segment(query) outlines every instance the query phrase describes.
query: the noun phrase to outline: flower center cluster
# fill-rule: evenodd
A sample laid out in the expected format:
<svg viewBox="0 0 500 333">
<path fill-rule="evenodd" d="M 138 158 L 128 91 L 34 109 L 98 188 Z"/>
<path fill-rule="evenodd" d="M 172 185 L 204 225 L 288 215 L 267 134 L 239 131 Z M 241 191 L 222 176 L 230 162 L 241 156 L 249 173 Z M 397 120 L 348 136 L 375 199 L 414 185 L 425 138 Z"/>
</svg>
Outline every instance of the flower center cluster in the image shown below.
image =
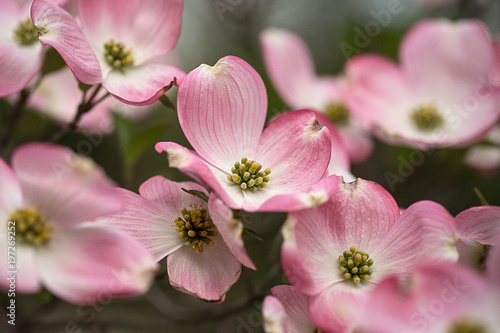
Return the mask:
<svg viewBox="0 0 500 333">
<path fill-rule="evenodd" d="M 46 244 L 50 241 L 53 227 L 48 224 L 48 219 L 42 215 L 37 207 L 30 208 L 18 209 L 10 216 L 9 221 L 15 223 L 15 232 L 16 241 L 25 244 L 38 246 Z"/>
<path fill-rule="evenodd" d="M 134 59 L 132 55 L 132 49 L 130 48 L 127 49 L 123 43 L 117 43 L 112 39 L 104 44 L 105 52 L 104 54 L 106 61 L 113 69 L 122 71 L 134 64 Z"/>
<path fill-rule="evenodd" d="M 448 331 L 448 333 L 486 333 L 489 331 L 482 325 L 477 323 L 464 320 L 463 320 L 453 324 L 453 325 Z"/>
<path fill-rule="evenodd" d="M 434 130 L 443 126 L 444 120 L 442 116 L 438 112 L 436 108 L 432 106 L 421 106 L 411 113 L 411 118 L 414 124 L 418 129 L 422 131 L 427 132 Z"/>
<path fill-rule="evenodd" d="M 185 245 L 193 248 L 196 252 L 201 253 L 204 251 L 203 244 L 204 243 L 210 246 L 214 244 L 214 241 L 208 237 L 211 236 L 217 236 L 217 231 L 210 217 L 208 217 L 206 209 L 197 207 L 199 205 L 193 205 L 191 210 L 184 208 L 180 211 L 182 216 L 174 220 L 175 227 L 180 238 L 187 238 Z"/>
<path fill-rule="evenodd" d="M 345 125 L 348 123 L 350 116 L 349 111 L 343 103 L 332 103 L 327 105 L 324 109 L 325 113 L 332 122 L 333 123 L 337 125 Z"/>
<path fill-rule="evenodd" d="M 37 29 L 29 17 L 25 20 L 20 22 L 15 30 L 14 29 L 15 38 L 20 45 L 27 46 L 31 45 L 38 41 L 38 33 Z"/>
<path fill-rule="evenodd" d="M 241 159 L 241 163 L 237 161 L 231 169 L 232 175 L 227 176 L 228 181 L 232 182 L 239 185 L 243 190 L 250 189 L 253 191 L 255 191 L 260 188 L 264 188 L 269 181 L 269 175 L 271 171 L 270 167 L 262 171 L 261 170 L 263 166 L 255 161 L 249 160 L 246 157 Z"/>
<path fill-rule="evenodd" d="M 353 245 L 349 250 L 343 252 L 343 255 L 339 256 L 338 261 L 340 266 L 340 270 L 346 280 L 352 280 L 355 284 L 359 284 L 363 280 L 367 280 L 372 273 L 371 267 L 374 262 L 372 258 L 369 258 L 369 255 L 365 252 L 361 251 L 357 251 Z"/>
</svg>

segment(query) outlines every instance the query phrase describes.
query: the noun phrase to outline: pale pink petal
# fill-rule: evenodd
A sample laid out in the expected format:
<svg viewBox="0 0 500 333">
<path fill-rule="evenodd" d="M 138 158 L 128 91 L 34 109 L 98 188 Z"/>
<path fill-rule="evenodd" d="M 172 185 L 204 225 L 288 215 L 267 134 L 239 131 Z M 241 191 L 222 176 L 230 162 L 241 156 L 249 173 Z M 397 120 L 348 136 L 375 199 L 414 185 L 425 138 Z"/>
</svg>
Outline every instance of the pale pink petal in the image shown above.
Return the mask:
<svg viewBox="0 0 500 333">
<path fill-rule="evenodd" d="M 473 207 L 462 212 L 456 216 L 456 222 L 460 238 L 468 239 L 472 239 L 484 245 L 493 245 L 493 242 L 500 233 L 500 207 L 494 206 L 484 206 L 480 207 Z"/>
<path fill-rule="evenodd" d="M 357 119 L 353 119 L 349 125 L 338 128 L 342 143 L 346 151 L 349 158 L 352 163 L 360 163 L 364 161 L 369 158 L 372 153 L 374 149 L 374 142 L 371 134 L 362 128 Z"/>
<path fill-rule="evenodd" d="M 260 34 L 260 41 L 265 65 L 268 73 L 276 89 L 285 102 L 293 108 L 316 107 L 325 106 L 318 103 L 322 99 L 322 92 L 317 89 L 314 84 L 317 79 L 314 68 L 313 62 L 307 46 L 301 38 L 292 32 L 275 28 L 271 28 Z"/>
<path fill-rule="evenodd" d="M 112 95 L 119 100 L 130 105 L 147 105 L 154 102 L 169 89 L 168 86 L 175 78 L 181 81 L 186 74 L 176 67 L 159 63 L 149 63 L 129 68 L 123 71 L 111 71 L 107 76 L 103 84 L 104 88 Z"/>
<path fill-rule="evenodd" d="M 23 198 L 20 184 L 15 174 L 5 162 L 0 158 L 0 183 L 2 184 L 0 187 L 0 221 L 6 221 L 16 208 L 22 207 Z M 5 230 L 1 230 L 0 233 L 2 235 L 4 234 Z"/>
<path fill-rule="evenodd" d="M 228 182 L 227 177 L 228 173 L 211 166 L 201 158 L 194 152 L 187 149 L 175 143 L 169 142 L 160 142 L 155 145 L 156 152 L 166 152 L 168 157 L 169 166 L 177 168 L 184 173 L 215 191 L 216 191 L 226 204 L 235 209 L 241 209 L 244 199 L 241 189 Z"/>
<path fill-rule="evenodd" d="M 184 246 L 167 257 L 167 266 L 170 282 L 173 287 L 181 291 L 211 302 L 219 303 L 224 301 L 225 295 L 230 288 L 239 278 L 241 271 L 241 264 L 232 254 L 220 236 L 212 237 L 215 243 L 211 246 L 204 246 L 204 252 L 198 253 L 190 247 Z"/>
<path fill-rule="evenodd" d="M 187 190 L 194 190 L 202 192 L 208 196 L 206 190 L 198 184 L 191 182 L 177 182 L 171 181 L 160 176 L 156 176 L 147 180 L 140 186 L 139 191 L 140 195 L 158 206 L 162 208 L 166 216 L 173 218 L 172 221 L 179 216 L 180 212 L 183 208 L 189 209 L 190 205 L 197 205 L 201 207 L 206 207 L 206 203 L 201 199 L 182 190 L 183 188 Z"/>
<path fill-rule="evenodd" d="M 90 45 L 85 38 L 76 21 L 68 12 L 58 6 L 42 0 L 35 0 L 31 8 L 31 17 L 35 25 L 39 31 L 39 39 L 42 44 L 51 46 L 59 52 L 68 66 L 79 80 L 86 84 L 97 84 L 103 81 L 101 70 L 98 60 Z"/>
<path fill-rule="evenodd" d="M 119 0 L 86 0 L 78 2 L 79 17 L 84 31 L 95 49 L 103 49 L 104 44 L 111 39 L 120 42 L 133 49 L 136 63 L 141 64 L 148 60 L 171 51 L 176 44 L 180 34 L 181 29 L 183 0 L 135 0 L 129 1 L 125 4 Z"/>
<path fill-rule="evenodd" d="M 5 225 L 5 232 L 0 233 L 0 270 L 0 288 L 8 292 L 19 293 L 25 293 L 29 294 L 38 292 L 41 288 L 41 279 L 39 269 L 39 263 L 35 247 L 23 245 L 18 243 L 12 246 L 8 244 L 7 231 L 7 224 Z M 7 256 L 13 256 L 14 260 L 9 261 Z M 10 285 L 14 282 L 14 286 Z"/>
<path fill-rule="evenodd" d="M 213 222 L 224 241 L 235 258 L 244 265 L 255 270 L 256 268 L 249 256 L 245 248 L 244 243 L 242 238 L 243 226 L 242 222 L 234 219 L 233 217 L 233 213 L 214 192 L 210 197 L 208 204 L 208 209 Z"/>
<path fill-rule="evenodd" d="M 453 218 L 441 205 L 430 201 L 422 201 L 414 204 L 404 211 L 400 217 L 374 251 L 370 253 L 374 260 L 372 281 L 376 282 L 389 274 L 401 274 L 407 272 L 409 267 L 417 261 L 432 259 L 442 261 L 443 259 L 455 261 L 459 258 L 455 245 L 458 239 Z"/>
<path fill-rule="evenodd" d="M 263 322 L 264 329 L 266 333 L 288 333 L 286 328 L 285 321 L 288 320 L 287 314 L 286 314 L 282 304 L 276 297 L 270 296 L 265 296 L 262 306 Z"/>
<path fill-rule="evenodd" d="M 363 320 L 363 315 L 366 311 L 365 305 L 366 303 L 366 294 L 354 293 L 347 291 L 341 291 L 333 289 L 329 289 L 318 295 L 310 298 L 309 309 L 310 318 L 319 330 L 326 332 L 353 332 L 357 324 Z"/>
<path fill-rule="evenodd" d="M 185 242 L 179 236 L 173 225 L 175 219 L 182 214 L 178 211 L 167 211 L 157 204 L 130 191 L 123 189 L 116 189 L 124 200 L 124 209 L 117 213 L 97 219 L 97 223 L 122 230 L 128 233 L 145 246 L 152 254 L 155 260 L 158 261 L 183 246 Z"/>
<path fill-rule="evenodd" d="M 179 120 L 185 136 L 199 155 L 206 160 L 221 169 L 229 171 L 234 163 L 244 157 L 252 159 L 264 125 L 267 109 L 267 96 L 263 81 L 254 69 L 242 59 L 232 56 L 228 56 L 218 61 L 215 66 L 202 65 L 188 74 L 179 88 L 177 103 Z"/>
<path fill-rule="evenodd" d="M 40 71 L 43 61 L 42 46 L 37 42 L 35 45 L 27 47 L 17 47 L 10 45 L 0 45 L 0 97 L 3 97 L 14 94 L 25 88 Z"/>
<path fill-rule="evenodd" d="M 485 26 L 478 20 L 454 22 L 446 20 L 431 20 L 418 23 L 405 37 L 400 48 L 400 56 L 403 68 L 408 73 L 415 85 L 415 93 L 419 93 L 429 98 L 445 98 L 451 103 L 461 102 L 462 99 L 475 91 L 481 83 L 481 79 L 486 80 L 490 75 L 494 62 L 494 56 L 491 38 Z"/>
<path fill-rule="evenodd" d="M 493 242 L 493 246 L 490 249 L 487 257 L 486 266 L 486 271 L 487 275 L 494 286 L 500 291 L 499 283 L 500 269 L 500 233 L 496 233 L 498 234 Z"/>
<path fill-rule="evenodd" d="M 472 147 L 468 149 L 464 158 L 464 162 L 467 166 L 485 173 L 497 173 L 500 169 L 500 147 L 496 146 L 486 145 L 478 145 Z"/>
<path fill-rule="evenodd" d="M 263 167 L 271 169 L 270 180 L 266 188 L 270 190 L 284 190 L 293 191 L 315 183 L 325 175 L 331 156 L 331 139 L 328 129 L 320 125 L 313 111 L 305 110 L 296 110 L 281 116 L 272 122 L 263 133 L 257 147 L 255 158 Z"/>
<path fill-rule="evenodd" d="M 124 232 L 107 227 L 89 223 L 84 223 L 73 228 L 54 231 L 51 242 L 39 250 L 38 262 L 43 282 L 46 287 L 57 296 L 69 302 L 76 303 L 98 303 L 114 297 L 137 295 L 147 292 L 158 266 L 151 255 L 140 243 Z"/>
<path fill-rule="evenodd" d="M 45 143 L 30 143 L 19 147 L 12 155 L 12 166 L 18 177 L 21 185 L 26 205 L 31 206 L 38 206 L 43 214 L 49 218 L 51 224 L 60 226 L 69 225 L 94 219 L 100 216 L 117 212 L 122 206 L 122 198 L 114 191 L 113 184 L 104 173 L 102 169 L 91 160 L 87 158 L 74 153 L 66 147 Z"/>
<path fill-rule="evenodd" d="M 307 308 L 308 301 L 308 297 L 298 292 L 295 287 L 286 285 L 280 285 L 272 288 L 271 291 L 273 295 L 277 298 L 282 305 L 287 317 L 285 324 L 287 329 L 286 333 L 292 333 L 313 332 L 315 328 L 310 319 Z"/>
</svg>

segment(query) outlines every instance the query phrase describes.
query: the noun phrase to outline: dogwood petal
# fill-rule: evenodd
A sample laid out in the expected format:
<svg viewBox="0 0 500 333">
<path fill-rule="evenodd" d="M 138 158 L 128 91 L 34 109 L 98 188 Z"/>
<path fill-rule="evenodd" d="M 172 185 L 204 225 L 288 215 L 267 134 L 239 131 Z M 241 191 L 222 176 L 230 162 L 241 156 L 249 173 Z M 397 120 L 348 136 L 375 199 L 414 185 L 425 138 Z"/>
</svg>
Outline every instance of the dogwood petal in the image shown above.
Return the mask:
<svg viewBox="0 0 500 333">
<path fill-rule="evenodd" d="M 494 61 L 492 42 L 486 27 L 478 20 L 455 22 L 444 20 L 419 22 L 405 37 L 400 48 L 400 56 L 403 66 L 415 84 L 415 89 L 427 97 L 434 97 L 445 98 L 452 103 L 460 102 L 462 98 L 469 95 L 481 85 L 481 79 L 488 80 Z"/>
<path fill-rule="evenodd" d="M 315 328 L 310 319 L 307 308 L 308 301 L 308 297 L 297 291 L 297 289 L 292 286 L 286 285 L 280 285 L 272 288 L 271 291 L 274 296 L 282 305 L 287 317 L 285 323 L 287 333 L 292 333 L 313 332 Z"/>
<path fill-rule="evenodd" d="M 0 266 L 1 270 L 0 275 L 0 288 L 7 291 L 30 294 L 38 292 L 41 288 L 41 279 L 39 269 L 39 264 L 37 258 L 36 248 L 20 244 L 10 245 L 8 244 L 7 231 L 0 233 Z M 8 256 L 15 256 L 14 260 L 9 262 L 8 260 Z M 12 282 L 14 282 L 14 287 L 10 286 Z M 13 280 L 8 279 L 14 276 Z M 7 226 L 3 229 L 7 230 Z"/>
<path fill-rule="evenodd" d="M 494 206 L 483 206 L 481 207 L 473 207 L 462 212 L 456 216 L 456 222 L 460 238 L 472 239 L 484 245 L 493 245 L 493 242 L 500 233 L 500 207 Z"/>
<path fill-rule="evenodd" d="M 495 285 L 498 289 L 498 284 L 500 272 L 500 235 L 498 232 L 497 235 L 493 242 L 493 245 L 488 255 L 486 263 L 486 271 L 487 275 L 494 286 Z"/>
<path fill-rule="evenodd" d="M 315 183 L 324 176 L 330 161 L 331 139 L 328 129 L 321 126 L 317 120 L 313 111 L 305 110 L 296 110 L 281 116 L 273 121 L 264 131 L 257 147 L 255 158 L 263 167 L 271 169 L 270 180 L 267 186 L 269 190 L 293 191 Z"/>
<path fill-rule="evenodd" d="M 178 249 L 185 243 L 181 238 L 179 238 L 178 233 L 172 225 L 174 221 L 180 214 L 181 212 L 167 211 L 157 204 L 130 191 L 118 188 L 117 191 L 124 200 L 124 209 L 117 213 L 97 219 L 97 223 L 122 230 L 128 233 L 145 246 L 152 254 L 155 260 L 158 261 Z"/>
<path fill-rule="evenodd" d="M 84 31 L 95 49 L 103 49 L 104 44 L 111 39 L 123 43 L 134 50 L 134 59 L 137 64 L 141 64 L 159 55 L 165 54 L 173 49 L 179 37 L 181 29 L 183 0 L 177 0 L 137 0 L 127 1 L 126 5 L 120 0 L 86 0 L 78 2 L 79 17 Z"/>
<path fill-rule="evenodd" d="M 129 67 L 124 72 L 115 70 L 110 72 L 103 83 L 104 88 L 112 95 L 119 100 L 127 104 L 134 105 L 147 105 L 154 102 L 169 89 L 168 86 L 175 78 L 181 81 L 185 75 L 183 71 L 173 66 L 159 63 L 147 63 L 140 66 Z"/>
<path fill-rule="evenodd" d="M 51 46 L 58 51 L 68 66 L 79 80 L 84 83 L 89 85 L 101 83 L 103 80 L 100 66 L 97 58 L 90 45 L 85 38 L 76 21 L 68 12 L 58 6 L 42 0 L 35 0 L 31 8 L 31 17 L 39 32 L 39 39 L 42 44 Z"/>
<path fill-rule="evenodd" d="M 264 31 L 260 36 L 260 41 L 267 72 L 280 95 L 287 104 L 293 108 L 315 107 L 322 106 L 316 101 L 321 99 L 321 92 L 318 92 L 313 83 L 317 79 L 314 68 L 312 57 L 306 44 L 300 37 L 289 31 L 275 28 L 271 28 Z"/>
<path fill-rule="evenodd" d="M 179 121 L 185 135 L 197 153 L 208 162 L 228 172 L 234 163 L 244 157 L 252 159 L 264 125 L 267 109 L 267 99 L 265 87 L 263 81 L 254 69 L 241 59 L 230 55 L 219 60 L 215 66 L 202 65 L 188 74 L 180 86 L 177 101 Z"/>
<path fill-rule="evenodd" d="M 25 88 L 38 73 L 39 73 L 43 63 L 42 45 L 36 43 L 35 45 L 27 47 L 17 47 L 9 45 L 0 45 L 0 97 L 8 96 L 16 93 Z"/>
<path fill-rule="evenodd" d="M 227 181 L 227 173 L 212 166 L 201 158 L 194 152 L 187 149 L 175 143 L 169 142 L 160 142 L 155 145 L 156 152 L 166 152 L 168 157 L 169 166 L 177 168 L 182 172 L 215 191 L 223 200 L 227 204 L 232 208 L 241 210 L 244 199 L 241 189 Z"/>
<path fill-rule="evenodd" d="M 241 271 L 241 264 L 233 255 L 220 236 L 212 237 L 215 243 L 211 246 L 204 246 L 204 253 L 198 253 L 190 247 L 184 246 L 167 257 L 167 269 L 171 285 L 178 290 L 211 302 L 220 303 L 224 301 L 225 295 L 229 289 L 239 278 Z"/>
<path fill-rule="evenodd" d="M 288 333 L 285 322 L 288 318 L 283 306 L 279 300 L 275 297 L 271 296 L 265 296 L 262 306 L 263 324 L 265 332 L 270 333 Z"/>
<path fill-rule="evenodd" d="M 25 204 L 29 206 L 38 206 L 42 213 L 49 218 L 51 224 L 62 226 L 92 220 L 100 216 L 117 212 L 122 206 L 122 199 L 113 189 L 113 184 L 106 176 L 101 168 L 88 158 L 77 155 L 66 147 L 45 143 L 30 143 L 20 147 L 13 153 L 12 160 L 13 169 L 17 175 L 22 188 Z"/>
<path fill-rule="evenodd" d="M 148 251 L 137 241 L 125 232 L 92 223 L 82 223 L 76 227 L 68 229 L 54 231 L 51 242 L 39 250 L 38 262 L 43 283 L 51 292 L 65 300 L 74 303 L 95 303 L 119 296 L 129 296 L 145 293 L 151 284 L 155 272 L 158 268 L 156 262 Z"/>
<path fill-rule="evenodd" d="M 256 268 L 245 249 L 244 243 L 242 238 L 243 226 L 242 222 L 237 220 L 233 219 L 233 212 L 222 201 L 215 193 L 210 195 L 208 206 L 208 210 L 213 222 L 224 241 L 235 258 L 244 265 L 255 270 Z"/>
</svg>

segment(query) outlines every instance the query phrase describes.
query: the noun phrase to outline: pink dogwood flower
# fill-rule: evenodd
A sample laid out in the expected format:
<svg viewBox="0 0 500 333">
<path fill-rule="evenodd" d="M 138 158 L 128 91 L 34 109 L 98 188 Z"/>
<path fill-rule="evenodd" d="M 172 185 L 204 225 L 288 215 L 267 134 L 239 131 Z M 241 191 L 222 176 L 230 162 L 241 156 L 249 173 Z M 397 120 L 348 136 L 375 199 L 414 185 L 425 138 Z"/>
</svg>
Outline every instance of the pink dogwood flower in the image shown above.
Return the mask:
<svg viewBox="0 0 500 333">
<path fill-rule="evenodd" d="M 264 300 L 262 309 L 264 320 L 264 328 L 267 333 L 293 333 L 316 332 L 314 324 L 310 320 L 307 308 L 308 297 L 297 291 L 294 286 L 284 285 L 279 285 L 271 289 L 273 296 L 267 296 Z"/>
<path fill-rule="evenodd" d="M 183 0 L 131 0 L 126 2 L 115 0 L 88 0 L 78 1 L 78 14 L 77 19 L 63 9 L 43 0 L 35 0 L 31 10 L 31 16 L 40 36 L 39 39 L 42 44 L 50 45 L 56 49 L 79 80 L 87 84 L 101 84 L 114 97 L 127 104 L 140 105 L 150 104 L 164 94 L 170 82 L 176 77 L 179 82 L 185 74 L 179 69 L 166 63 L 162 56 L 173 49 L 179 37 L 181 28 Z"/>
<path fill-rule="evenodd" d="M 40 72 L 43 62 L 43 47 L 38 40 L 38 33 L 30 18 L 30 7 L 32 1 L 0 0 L 0 28 L 2 32 L 0 35 L 0 97 L 8 96 L 16 93 L 27 87 L 33 78 Z"/>
<path fill-rule="evenodd" d="M 419 23 L 405 36 L 400 48 L 400 65 L 382 57 L 374 55 L 363 55 L 352 58 L 346 68 L 347 76 L 351 86 L 348 90 L 348 97 L 355 112 L 366 128 L 370 128 L 382 139 L 391 144 L 403 144 L 419 148 L 467 145 L 482 138 L 496 123 L 500 114 L 498 107 L 499 96 L 498 89 L 493 85 L 496 57 L 491 38 L 485 26 L 479 21 L 474 20 L 454 22 L 443 20 L 430 20 Z"/>
<path fill-rule="evenodd" d="M 264 60 L 268 74 L 276 89 L 287 105 L 295 109 L 304 108 L 310 108 L 325 114 L 335 125 L 340 135 L 342 144 L 347 152 L 352 163 L 360 162 L 368 158 L 372 151 L 373 144 L 369 134 L 360 127 L 356 116 L 344 97 L 346 86 L 344 77 L 325 76 L 319 76 L 315 73 L 312 57 L 304 41 L 297 35 L 289 31 L 275 28 L 270 28 L 261 34 L 260 39 Z"/>
<path fill-rule="evenodd" d="M 441 205 L 428 201 L 418 202 L 401 213 L 392 196 L 378 184 L 360 179 L 351 183 L 339 183 L 337 192 L 328 202 L 318 207 L 290 213 L 287 221 L 283 228 L 282 265 L 289 280 L 301 292 L 309 296 L 309 313 L 313 322 L 321 331 L 332 332 L 346 332 L 354 326 L 365 306 L 367 291 L 389 274 L 404 275 L 413 263 L 427 258 L 448 259 L 448 254 L 428 249 L 440 249 L 440 234 L 435 225 L 445 225 L 453 223 L 453 218 Z"/>
<path fill-rule="evenodd" d="M 65 147 L 39 143 L 23 145 L 15 151 L 12 158 L 12 169 L 0 159 L 0 219 L 5 225 L 0 231 L 0 288 L 8 290 L 14 280 L 17 293 L 36 293 L 44 286 L 56 296 L 73 303 L 94 303 L 104 296 L 129 296 L 146 292 L 158 266 L 149 252 L 138 242 L 123 232 L 89 222 L 100 216 L 115 212 L 122 208 L 123 200 L 117 195 L 111 182 L 100 169 L 89 159 L 75 154 Z"/>
<path fill-rule="evenodd" d="M 249 64 L 237 57 L 229 56 L 221 59 L 214 67 L 202 65 L 188 74 L 180 86 L 177 101 L 179 121 L 185 135 L 195 151 L 194 152 L 172 142 L 161 142 L 156 145 L 157 152 L 167 152 L 170 167 L 175 167 L 215 191 L 231 208 L 252 211 L 286 211 L 315 206 L 326 201 L 336 190 L 336 177 L 323 178 L 327 170 L 331 153 L 331 139 L 328 129 L 320 125 L 312 111 L 304 110 L 293 111 L 276 119 L 262 132 L 266 116 L 267 106 L 266 90 L 261 78 Z"/>
<path fill-rule="evenodd" d="M 223 302 L 228 289 L 239 279 L 242 264 L 253 269 L 254 265 L 246 253 L 241 235 L 243 230 L 242 223 L 234 219 L 232 211 L 214 194 L 210 195 L 208 204 L 199 198 L 185 192 L 182 189 L 206 192 L 200 185 L 190 182 L 177 183 L 158 176 L 145 181 L 139 189 L 140 195 L 124 189 L 118 189 L 125 199 L 125 207 L 121 212 L 99 219 L 98 223 L 123 230 L 132 235 L 149 249 L 157 261 L 167 257 L 167 269 L 171 285 L 181 291 L 212 302 Z"/>
<path fill-rule="evenodd" d="M 498 283 L 498 269 L 500 262 L 500 247 L 493 247 L 490 259 L 492 269 L 487 272 L 487 277 L 480 275 L 476 272 L 460 265 L 449 263 L 422 263 L 417 265 L 411 270 L 410 275 L 403 279 L 393 276 L 388 277 L 372 290 L 367 303 L 370 310 L 365 313 L 363 319 L 357 328 L 361 331 L 367 330 L 371 332 L 382 333 L 393 333 L 406 332 L 410 333 L 473 332 L 500 332 L 500 323 L 498 319 L 500 312 L 500 287 Z"/>
</svg>

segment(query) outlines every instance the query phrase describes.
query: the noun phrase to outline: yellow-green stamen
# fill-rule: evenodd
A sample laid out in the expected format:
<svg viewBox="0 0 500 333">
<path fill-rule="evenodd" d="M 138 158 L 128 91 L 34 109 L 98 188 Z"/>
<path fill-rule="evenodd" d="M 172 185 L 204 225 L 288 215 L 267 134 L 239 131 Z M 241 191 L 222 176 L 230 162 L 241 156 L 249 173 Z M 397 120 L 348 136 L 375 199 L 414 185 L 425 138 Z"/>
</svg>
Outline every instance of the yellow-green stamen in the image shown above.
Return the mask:
<svg viewBox="0 0 500 333">
<path fill-rule="evenodd" d="M 20 45 L 25 46 L 29 46 L 33 44 L 38 41 L 38 33 L 37 29 L 29 17 L 23 21 L 20 22 L 14 31 L 15 39 Z"/>
<path fill-rule="evenodd" d="M 340 266 L 340 270 L 342 274 L 346 280 L 352 280 L 353 283 L 358 284 L 362 281 L 367 280 L 372 273 L 372 269 L 370 268 L 374 263 L 373 259 L 369 257 L 368 253 L 361 251 L 357 251 L 355 247 L 351 246 L 349 250 L 343 252 L 343 255 L 339 256 L 338 261 Z"/>
<path fill-rule="evenodd" d="M 234 166 L 230 169 L 232 174 L 227 176 L 227 180 L 238 185 L 244 190 L 251 189 L 249 190 L 255 191 L 260 188 L 264 188 L 269 181 L 269 174 L 271 173 L 271 169 L 267 168 L 267 169 L 261 171 L 262 165 L 256 161 L 250 160 L 249 161 L 246 157 L 241 159 L 241 162 L 235 162 Z"/>
<path fill-rule="evenodd" d="M 324 110 L 327 116 L 332 122 L 333 123 L 340 126 L 345 125 L 349 122 L 350 116 L 349 111 L 343 103 L 331 103 L 326 106 Z"/>
<path fill-rule="evenodd" d="M 426 132 L 432 131 L 439 128 L 443 126 L 444 122 L 443 118 L 436 108 L 432 106 L 421 106 L 411 113 L 411 118 L 414 125 L 420 130 Z"/>
<path fill-rule="evenodd" d="M 178 217 L 174 222 L 176 230 L 180 238 L 187 238 L 185 245 L 193 248 L 196 252 L 201 253 L 204 251 L 203 244 L 204 243 L 210 246 L 214 244 L 214 241 L 208 237 L 211 236 L 217 236 L 217 231 L 211 219 L 207 214 L 206 209 L 198 207 L 198 205 L 193 205 L 190 210 L 184 208 L 180 211 L 183 217 Z"/>
<path fill-rule="evenodd" d="M 51 239 L 53 228 L 48 222 L 47 218 L 41 214 L 40 210 L 36 207 L 17 209 L 10 217 L 8 221 L 15 223 L 15 236 L 17 242 L 25 244 L 39 246 L 48 243 Z M 13 224 L 9 224 L 10 227 Z"/>
<path fill-rule="evenodd" d="M 127 49 L 123 43 L 117 43 L 112 39 L 105 43 L 104 46 L 105 50 L 104 54 L 106 61 L 113 69 L 122 71 L 134 64 L 134 59 L 132 55 L 133 52 L 131 48 Z"/>
<path fill-rule="evenodd" d="M 465 320 L 461 320 L 461 321 L 454 323 L 452 327 L 446 332 L 451 333 L 487 333 L 488 331 L 484 326 L 476 322 L 473 322 Z"/>
</svg>

